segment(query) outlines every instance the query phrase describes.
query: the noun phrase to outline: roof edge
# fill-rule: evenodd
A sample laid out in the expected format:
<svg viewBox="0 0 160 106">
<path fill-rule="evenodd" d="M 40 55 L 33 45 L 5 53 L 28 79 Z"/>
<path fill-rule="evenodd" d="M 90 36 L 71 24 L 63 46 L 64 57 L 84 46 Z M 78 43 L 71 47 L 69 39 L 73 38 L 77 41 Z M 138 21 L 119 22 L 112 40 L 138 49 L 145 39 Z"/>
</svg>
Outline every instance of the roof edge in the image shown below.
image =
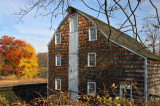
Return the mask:
<svg viewBox="0 0 160 106">
<path fill-rule="evenodd" d="M 144 56 L 126 47 L 116 42 L 111 39 L 109 39 L 110 41 L 122 47 L 123 48 L 128 50 L 132 52 L 137 55 L 138 55 L 143 58 L 146 59 L 148 58 Z M 78 12 L 90 20 L 101 32 L 101 34 L 102 32 L 104 36 L 108 39 L 108 37 L 96 24 L 87 16 L 80 11 L 78 9 L 77 12 Z"/>
<path fill-rule="evenodd" d="M 48 47 L 54 37 L 54 35 L 55 35 L 57 30 L 65 19 L 66 19 L 69 14 L 68 13 L 60 23 L 55 31 L 47 45 Z"/>
</svg>

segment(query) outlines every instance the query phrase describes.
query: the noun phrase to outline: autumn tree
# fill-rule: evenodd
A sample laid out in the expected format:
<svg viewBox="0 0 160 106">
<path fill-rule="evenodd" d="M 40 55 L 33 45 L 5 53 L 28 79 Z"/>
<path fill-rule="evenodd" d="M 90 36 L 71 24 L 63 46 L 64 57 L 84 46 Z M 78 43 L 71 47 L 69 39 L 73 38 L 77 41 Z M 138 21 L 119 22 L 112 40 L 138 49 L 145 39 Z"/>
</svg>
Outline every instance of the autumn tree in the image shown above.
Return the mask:
<svg viewBox="0 0 160 106">
<path fill-rule="evenodd" d="M 0 68 L 2 75 L 8 75 L 9 73 L 19 75 L 30 77 L 34 76 L 37 72 L 37 69 L 38 65 L 36 56 L 37 56 L 34 49 L 31 45 L 26 43 L 23 41 L 13 38 L 15 37 L 10 37 L 5 35 L 0 38 Z"/>
<path fill-rule="evenodd" d="M 21 72 L 22 76 L 27 77 L 32 77 L 36 75 L 37 73 L 38 64 L 37 55 L 33 47 L 29 44 L 25 43 L 25 46 L 22 48 L 27 51 L 27 54 L 23 55 L 23 56 L 20 60 L 20 64 L 17 66 L 23 71 Z"/>
<path fill-rule="evenodd" d="M 22 57 L 24 53 L 25 55 L 26 51 L 22 49 L 24 46 L 24 41 L 18 40 L 13 37 L 11 37 L 4 35 L 4 36 L 0 38 L 0 52 L 1 64 L 1 68 L 2 72 L 7 72 L 14 73 L 15 75 L 15 71 L 18 67 L 19 62 L 20 64 L 20 60 Z"/>
</svg>

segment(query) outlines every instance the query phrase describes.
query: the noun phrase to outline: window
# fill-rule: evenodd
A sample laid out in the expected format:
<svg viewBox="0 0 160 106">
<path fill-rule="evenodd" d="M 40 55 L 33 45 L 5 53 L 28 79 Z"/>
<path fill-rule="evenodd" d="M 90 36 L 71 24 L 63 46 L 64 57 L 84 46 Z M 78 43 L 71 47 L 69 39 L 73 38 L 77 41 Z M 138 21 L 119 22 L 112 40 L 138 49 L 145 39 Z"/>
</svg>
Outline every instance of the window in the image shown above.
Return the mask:
<svg viewBox="0 0 160 106">
<path fill-rule="evenodd" d="M 78 19 L 77 14 L 74 14 L 70 16 L 70 32 L 78 32 Z"/>
<path fill-rule="evenodd" d="M 124 84 L 126 85 L 121 84 L 120 87 L 120 97 L 124 97 L 127 98 L 132 99 L 132 86 L 130 85 Z"/>
<path fill-rule="evenodd" d="M 93 67 L 97 66 L 96 65 L 96 53 L 88 53 L 88 66 Z"/>
<path fill-rule="evenodd" d="M 61 79 L 55 79 L 55 90 L 61 90 Z"/>
<path fill-rule="evenodd" d="M 89 41 L 92 41 L 97 40 L 97 31 L 96 27 L 92 27 L 90 28 L 89 29 Z"/>
<path fill-rule="evenodd" d="M 94 92 L 93 96 L 97 95 L 96 94 L 96 82 L 88 82 L 87 85 L 87 94 L 90 94 Z"/>
<path fill-rule="evenodd" d="M 55 66 L 61 66 L 61 55 L 59 54 L 55 56 Z"/>
<path fill-rule="evenodd" d="M 55 36 L 55 44 L 61 44 L 61 34 L 60 33 L 56 33 Z"/>
</svg>

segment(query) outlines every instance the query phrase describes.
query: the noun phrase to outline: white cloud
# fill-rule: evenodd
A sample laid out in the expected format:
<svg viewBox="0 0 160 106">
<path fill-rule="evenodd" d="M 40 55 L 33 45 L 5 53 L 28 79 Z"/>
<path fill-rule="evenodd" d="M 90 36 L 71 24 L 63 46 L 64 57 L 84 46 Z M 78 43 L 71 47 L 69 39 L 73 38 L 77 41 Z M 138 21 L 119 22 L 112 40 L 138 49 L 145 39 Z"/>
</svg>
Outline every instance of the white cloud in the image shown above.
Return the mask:
<svg viewBox="0 0 160 106">
<path fill-rule="evenodd" d="M 33 36 L 34 37 L 20 36 L 19 38 L 25 41 L 30 44 L 34 47 L 36 52 L 38 53 L 39 52 L 47 52 L 48 50 L 48 49 L 47 45 L 49 41 L 48 37 L 47 39 L 38 38 Z"/>
</svg>

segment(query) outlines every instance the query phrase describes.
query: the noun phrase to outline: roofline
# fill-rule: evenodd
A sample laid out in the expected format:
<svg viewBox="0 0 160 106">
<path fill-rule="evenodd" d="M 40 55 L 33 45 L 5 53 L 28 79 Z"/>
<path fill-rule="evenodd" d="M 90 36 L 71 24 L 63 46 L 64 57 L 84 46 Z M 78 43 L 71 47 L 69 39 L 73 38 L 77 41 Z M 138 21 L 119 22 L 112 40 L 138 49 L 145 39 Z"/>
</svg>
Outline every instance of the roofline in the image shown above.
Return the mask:
<svg viewBox="0 0 160 106">
<path fill-rule="evenodd" d="M 144 56 L 126 47 L 116 42 L 111 39 L 109 39 L 107 35 L 93 22 L 90 18 L 78 10 L 76 10 L 77 12 L 81 14 L 87 18 L 99 29 L 101 33 L 103 33 L 104 36 L 112 42 L 122 47 L 123 48 L 127 49 L 128 50 L 141 57 L 145 59 L 146 59 L 148 58 Z M 51 42 L 53 38 L 56 33 L 57 29 L 59 28 L 62 23 L 66 18 L 69 14 L 68 13 L 60 23 L 54 33 L 51 39 L 47 45 L 48 47 Z"/>
<path fill-rule="evenodd" d="M 90 18 L 81 12 L 77 10 L 77 12 L 81 14 L 87 18 L 99 29 L 101 33 L 103 33 L 104 36 L 112 42 L 122 47 L 123 48 L 127 49 L 128 50 L 141 57 L 145 59 L 146 59 L 148 58 L 144 56 L 126 47 L 116 42 L 111 39 L 109 39 L 107 35 L 93 22 Z"/>
<path fill-rule="evenodd" d="M 66 18 L 69 14 L 68 13 L 60 23 L 55 31 L 47 45 L 48 47 L 51 42 L 53 38 L 56 33 L 57 29 L 59 28 L 62 23 Z"/>
</svg>

